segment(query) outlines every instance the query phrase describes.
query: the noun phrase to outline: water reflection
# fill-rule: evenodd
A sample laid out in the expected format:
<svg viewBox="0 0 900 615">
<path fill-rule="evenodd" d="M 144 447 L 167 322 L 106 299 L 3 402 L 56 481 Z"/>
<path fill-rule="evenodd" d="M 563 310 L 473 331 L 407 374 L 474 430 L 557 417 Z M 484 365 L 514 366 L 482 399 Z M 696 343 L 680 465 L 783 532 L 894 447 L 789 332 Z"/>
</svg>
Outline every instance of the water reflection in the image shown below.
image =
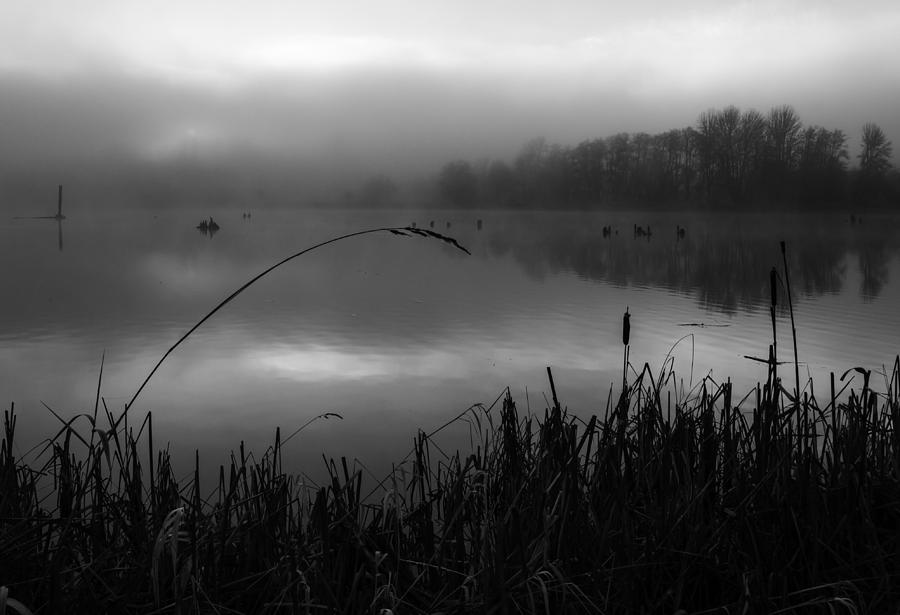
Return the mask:
<svg viewBox="0 0 900 615">
<path fill-rule="evenodd" d="M 867 215 L 865 225 L 829 218 L 799 221 L 788 217 L 633 214 L 527 214 L 427 212 L 417 221 L 420 228 L 445 229 L 473 252 L 472 258 L 441 242 L 385 235 L 362 237 L 317 251 L 268 276 L 202 327 L 166 363 L 141 398 L 141 409 L 152 409 L 186 447 L 206 437 L 213 447 L 226 436 L 206 435 L 212 423 L 228 433 L 229 446 L 245 435 L 248 414 L 255 428 L 301 424 L 321 411 L 339 411 L 362 442 L 352 451 L 365 459 L 364 446 L 386 451 L 419 428 L 438 425 L 472 403 L 493 399 L 504 386 L 530 391 L 533 408 L 540 408 L 549 364 L 564 402 L 579 410 L 602 411 L 612 382 L 622 379 L 622 313 L 630 306 L 632 360 L 656 365 L 685 333 L 692 335 L 678 358 L 681 377 L 705 373 L 756 381 L 755 369 L 742 355 L 764 356 L 772 332 L 767 313 L 769 269 L 782 264 L 778 241 L 786 240 L 795 303 L 801 303 L 800 357 L 814 369 L 841 370 L 858 363 L 873 367 L 894 356 L 900 322 L 890 300 L 898 291 L 888 275 L 897 268 L 898 244 L 890 223 Z M 110 407 L 121 407 L 167 348 L 213 306 L 260 271 L 297 250 L 351 231 L 409 223 L 411 212 L 255 212 L 252 225 L 242 212 L 213 212 L 228 231 L 213 242 L 198 240 L 196 226 L 211 212 L 83 212 L 66 220 L 66 258 L 55 258 L 46 224 L 0 219 L 0 280 L 9 300 L 0 303 L 0 396 L 35 417 L 45 416 L 41 401 L 68 413 L 93 403 L 100 357 L 105 353 L 103 394 Z M 355 436 L 336 431 L 314 442 L 309 455 L 347 445 Z M 388 425 L 381 443 L 370 434 Z M 685 328 L 685 322 L 728 325 Z"/>
<path fill-rule="evenodd" d="M 211 215 L 208 220 L 206 219 L 202 220 L 196 227 L 201 234 L 210 238 L 211 238 L 220 230 L 220 226 L 215 221 Z"/>
<path fill-rule="evenodd" d="M 495 262 L 509 257 L 531 279 L 540 283 L 567 271 L 584 280 L 626 288 L 660 288 L 690 297 L 703 309 L 731 316 L 769 303 L 768 270 L 782 265 L 778 242 L 786 241 L 794 298 L 841 294 L 848 279 L 854 279 L 852 291 L 867 301 L 879 298 L 888 283 L 892 260 L 898 256 L 898 240 L 891 219 L 868 216 L 865 225 L 851 225 L 839 216 L 810 219 L 783 218 L 773 222 L 761 215 L 721 216 L 610 215 L 506 214 L 489 213 L 484 220 L 471 215 L 453 217 L 453 235 L 472 250 L 476 260 Z M 262 269 L 297 248 L 343 232 L 383 224 L 385 218 L 369 220 L 365 215 L 326 216 L 305 212 L 236 227 L 225 242 L 205 250 L 187 238 L 184 218 L 137 220 L 124 215 L 98 221 L 68 220 L 75 247 L 63 265 L 45 266 L 40 255 L 41 224 L 21 224 L 4 232 L 5 260 L 18 265 L 2 274 L 26 306 L 5 302 L 0 308 L 7 333 L 54 326 L 78 329 L 81 321 L 89 327 L 101 320 L 107 324 L 106 335 L 115 335 L 117 320 L 173 321 L 198 314 Z M 292 270 L 306 276 L 318 294 L 338 305 L 352 299 L 396 311 L 389 303 L 408 291 L 389 277 L 357 279 L 355 287 L 332 291 L 333 283 L 366 268 L 369 261 L 391 262 L 397 271 L 411 266 L 408 247 L 380 241 L 355 243 L 321 261 L 309 259 L 310 268 L 299 262 Z M 416 284 L 431 277 L 453 281 L 458 255 L 450 255 L 440 274 L 431 261 L 421 261 Z M 302 284 L 294 283 L 267 291 L 282 304 L 301 305 L 309 293 Z M 196 230 L 211 238 L 219 229 L 219 223 L 206 217 Z M 440 314 L 456 300 L 433 288 L 446 304 L 429 306 Z M 57 220 L 58 250 L 63 250 L 63 220 Z M 114 291 L 115 301 L 97 301 L 97 295 Z M 848 266 L 858 267 L 858 275 L 849 276 Z M 535 287 L 523 301 L 534 302 Z"/>
<path fill-rule="evenodd" d="M 17 216 L 12 219 L 17 220 L 54 220 L 57 224 L 57 247 L 59 252 L 63 252 L 63 226 L 62 221 L 66 219 L 61 213 L 54 216 Z"/>
<path fill-rule="evenodd" d="M 703 308 L 730 314 L 753 309 L 769 301 L 768 272 L 772 266 L 782 268 L 779 241 L 786 240 L 790 279 L 796 296 L 812 297 L 841 293 L 846 276 L 847 255 L 857 253 L 862 283 L 858 293 L 870 300 L 879 296 L 888 278 L 890 259 L 898 253 L 898 242 L 887 217 L 880 221 L 871 215 L 867 229 L 856 226 L 851 229 L 841 217 L 783 218 L 776 224 L 767 223 L 763 215 L 745 215 L 730 218 L 713 216 L 696 220 L 690 229 L 664 217 L 653 224 L 634 222 L 627 233 L 618 233 L 626 224 L 609 224 L 598 218 L 587 224 L 573 222 L 557 226 L 543 223 L 538 215 L 519 224 L 510 224 L 492 233 L 487 245 L 490 256 L 501 257 L 510 253 L 535 280 L 556 272 L 570 271 L 585 279 L 622 286 L 661 287 L 694 296 Z"/>
<path fill-rule="evenodd" d="M 895 248 L 887 245 L 886 238 L 878 238 L 861 247 L 859 251 L 859 263 L 862 280 L 859 291 L 865 300 L 870 301 L 880 295 L 888 279 L 889 270 L 888 261 Z"/>
</svg>

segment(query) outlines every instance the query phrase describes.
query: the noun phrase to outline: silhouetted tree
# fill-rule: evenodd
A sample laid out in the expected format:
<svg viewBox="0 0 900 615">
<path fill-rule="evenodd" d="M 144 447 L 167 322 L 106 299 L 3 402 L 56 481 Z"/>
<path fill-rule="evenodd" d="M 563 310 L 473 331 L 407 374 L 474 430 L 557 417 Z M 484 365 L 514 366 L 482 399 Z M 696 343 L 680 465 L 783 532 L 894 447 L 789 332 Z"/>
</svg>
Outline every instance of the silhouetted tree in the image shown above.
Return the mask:
<svg viewBox="0 0 900 615">
<path fill-rule="evenodd" d="M 769 144 L 771 148 L 773 161 L 777 164 L 782 165 L 786 168 L 792 168 L 795 160 L 797 141 L 802 124 L 793 107 L 789 105 L 783 105 L 770 110 L 767 127 L 768 131 Z"/>
<path fill-rule="evenodd" d="M 717 138 L 715 155 L 719 161 L 719 181 L 728 196 L 735 201 L 740 199 L 740 185 L 741 181 L 739 159 L 739 132 L 741 115 L 739 109 L 734 106 L 728 106 L 717 115 Z"/>
<path fill-rule="evenodd" d="M 521 148 L 511 167 L 501 162 L 484 163 L 466 171 L 461 160 L 446 166 L 442 172 L 441 193 L 446 200 L 459 206 L 481 199 L 488 204 L 552 207 L 593 206 L 613 200 L 638 201 L 671 201 L 701 195 L 713 206 L 757 202 L 763 197 L 782 202 L 788 198 L 811 204 L 842 201 L 848 190 L 846 137 L 843 132 L 812 125 L 805 130 L 793 106 L 785 105 L 771 109 L 766 117 L 754 109 L 743 112 L 734 106 L 701 112 L 695 127 L 672 130 L 657 135 L 620 133 L 603 139 L 586 140 L 573 147 L 550 144 L 543 138 L 531 139 Z M 891 147 L 877 127 L 870 129 L 869 148 L 861 157 L 867 176 L 885 176 Z M 886 194 L 900 193 L 900 173 L 895 180 L 884 179 Z M 477 178 L 475 188 L 468 182 L 469 171 Z"/>
<path fill-rule="evenodd" d="M 698 119 L 696 130 L 693 134 L 696 146 L 698 169 L 700 180 L 706 196 L 710 196 L 718 173 L 716 165 L 717 160 L 715 156 L 717 123 L 715 110 L 710 109 L 701 113 Z"/>
<path fill-rule="evenodd" d="M 364 184 L 361 193 L 361 195 L 365 205 L 376 206 L 376 207 L 386 205 L 393 197 L 397 191 L 397 185 L 392 179 L 385 175 L 381 174 L 369 178 Z"/>
<path fill-rule="evenodd" d="M 606 174 L 611 194 L 621 196 L 625 194 L 631 173 L 630 136 L 626 133 L 620 133 L 606 139 L 608 154 L 606 160 Z"/>
<path fill-rule="evenodd" d="M 802 124 L 793 107 L 789 105 L 772 108 L 767 119 L 767 139 L 768 161 L 767 177 L 771 196 L 778 198 L 782 198 L 788 195 L 790 173 L 794 170 L 797 159 L 798 140 Z"/>
<path fill-rule="evenodd" d="M 892 151 L 892 145 L 878 125 L 870 122 L 864 125 L 862 136 L 862 150 L 859 156 L 860 160 L 860 168 L 862 172 L 874 175 L 883 175 L 890 167 L 890 159 Z"/>
<path fill-rule="evenodd" d="M 848 155 L 845 146 L 846 138 L 842 131 L 830 131 L 822 127 L 810 126 L 803 131 L 800 138 L 799 153 L 799 196 L 802 201 L 813 204 L 835 202 L 841 199 L 844 191 L 845 161 Z"/>
<path fill-rule="evenodd" d="M 453 205 L 457 207 L 468 207 L 474 205 L 477 194 L 477 178 L 469 162 L 462 160 L 448 162 L 442 169 L 439 180 L 439 189 L 442 196 Z"/>
<path fill-rule="evenodd" d="M 741 121 L 741 113 L 736 107 L 730 106 L 722 110 L 709 110 L 701 114 L 698 120 L 697 133 L 698 151 L 700 155 L 701 175 L 707 196 L 721 197 L 726 195 L 735 201 L 741 198 L 743 168 L 742 164 Z"/>
<path fill-rule="evenodd" d="M 538 137 L 530 140 L 522 147 L 514 162 L 514 168 L 518 181 L 519 194 L 516 202 L 521 205 L 531 205 L 540 201 L 544 195 L 545 187 L 545 172 L 547 160 L 551 149 L 543 137 Z"/>
<path fill-rule="evenodd" d="M 628 180 L 626 194 L 630 197 L 642 200 L 651 196 L 650 189 L 654 182 L 654 173 L 652 168 L 654 143 L 652 138 L 648 133 L 640 132 L 632 135 L 629 151 L 631 156 L 629 166 L 631 170 Z"/>
<path fill-rule="evenodd" d="M 654 196 L 661 199 L 678 199 L 681 195 L 681 177 L 683 161 L 683 133 L 679 130 L 671 130 L 654 136 L 654 147 L 653 171 L 655 184 L 654 189 Z"/>
<path fill-rule="evenodd" d="M 601 201 L 604 195 L 605 169 L 607 154 L 607 145 L 601 138 L 580 142 L 571 153 L 571 163 L 574 186 L 574 198 L 581 202 L 597 203 Z"/>
<path fill-rule="evenodd" d="M 868 203 L 884 195 L 886 187 L 886 175 L 891 166 L 890 161 L 892 150 L 892 145 L 880 127 L 876 123 L 868 122 L 863 127 L 861 149 L 859 156 L 860 164 L 859 174 L 857 180 L 857 198 L 863 202 Z"/>
<path fill-rule="evenodd" d="M 697 137 L 695 129 L 690 126 L 681 130 L 681 149 L 680 160 L 681 164 L 680 183 L 685 197 L 690 197 L 693 192 L 693 188 L 697 174 L 697 162 L 698 158 L 697 141 Z"/>
<path fill-rule="evenodd" d="M 547 149 L 542 172 L 539 178 L 539 188 L 536 194 L 547 204 L 558 207 L 568 207 L 574 199 L 574 171 L 573 157 L 570 148 L 553 145 Z"/>
<path fill-rule="evenodd" d="M 741 115 L 738 131 L 736 145 L 737 180 L 739 196 L 742 200 L 755 198 L 760 181 L 765 158 L 766 120 L 758 111 L 750 109 Z"/>
<path fill-rule="evenodd" d="M 483 179 L 483 192 L 488 205 L 496 207 L 503 207 L 511 205 L 516 185 L 514 173 L 506 162 L 499 160 L 494 160 L 488 165 L 487 170 Z"/>
</svg>

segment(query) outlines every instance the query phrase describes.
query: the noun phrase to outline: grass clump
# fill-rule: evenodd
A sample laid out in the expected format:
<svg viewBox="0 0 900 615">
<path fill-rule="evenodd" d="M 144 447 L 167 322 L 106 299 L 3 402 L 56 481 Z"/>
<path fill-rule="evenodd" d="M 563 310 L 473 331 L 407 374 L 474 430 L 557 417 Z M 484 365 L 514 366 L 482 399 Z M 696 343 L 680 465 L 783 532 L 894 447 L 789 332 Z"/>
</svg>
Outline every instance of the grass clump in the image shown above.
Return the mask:
<svg viewBox="0 0 900 615">
<path fill-rule="evenodd" d="M 795 388 L 782 387 L 774 343 L 769 350 L 767 379 L 735 404 L 730 381 L 718 385 L 709 378 L 688 393 L 678 393 L 671 368 L 655 378 L 648 367 L 629 373 L 630 312 L 623 317 L 624 368 L 622 391 L 601 416 L 581 417 L 560 406 L 549 368 L 553 402 L 541 415 L 520 415 L 509 390 L 490 406 L 474 406 L 455 419 L 470 423 L 470 448 L 447 456 L 431 434 L 418 433 L 411 452 L 372 490 L 364 490 L 363 474 L 344 459 L 326 461 L 328 480 L 318 485 L 283 466 L 281 434 L 259 457 L 240 446 L 220 468 L 214 485 L 201 484 L 199 456 L 188 479 L 177 480 L 168 449 L 154 447 L 152 414 L 130 426 L 128 411 L 115 417 L 97 392 L 93 413 L 68 419 L 37 455 L 17 456 L 15 407 L 4 412 L 0 459 L 0 611 L 32 612 L 377 614 L 514 613 L 896 613 L 900 597 L 900 356 L 885 375 L 884 393 L 871 388 L 871 372 L 857 367 L 843 374 L 839 392 L 832 374 L 828 399 L 819 402 L 811 384 L 801 390 L 795 348 Z M 256 276 L 222 301 L 166 352 L 126 406 L 127 410 L 166 357 L 198 327 L 261 276 L 314 248 L 361 234 L 387 231 L 399 235 L 424 235 L 464 249 L 450 238 L 411 227 L 348 234 L 296 253 Z M 771 275 L 773 339 L 775 335 L 776 275 Z"/>
<path fill-rule="evenodd" d="M 110 430 L 100 430 L 97 414 L 86 417 L 91 433 L 79 433 L 73 419 L 47 445 L 42 466 L 21 461 L 13 453 L 17 417 L 12 408 L 5 413 L 0 465 L 0 583 L 16 604 L 38 612 L 305 613 L 498 613 L 855 612 L 884 613 L 900 605 L 900 480 L 900 357 L 880 394 L 870 387 L 870 371 L 848 372 L 844 391 L 834 391 L 823 406 L 808 392 L 799 400 L 781 386 L 773 365 L 767 379 L 738 404 L 733 402 L 730 382 L 716 386 L 709 380 L 681 400 L 663 393 L 671 374 L 654 379 L 646 366 L 601 417 L 581 419 L 555 403 L 540 416 L 521 416 L 508 390 L 496 407 L 473 407 L 461 418 L 471 423 L 472 449 L 446 456 L 428 435 L 420 433 L 409 456 L 371 493 L 363 492 L 363 475 L 343 459 L 328 461 L 330 480 L 316 486 L 281 466 L 281 437 L 258 459 L 240 447 L 220 469 L 216 485 L 201 489 L 199 466 L 187 481 L 176 481 L 167 450 L 153 450 L 151 416 L 135 431 L 105 411 Z"/>
</svg>

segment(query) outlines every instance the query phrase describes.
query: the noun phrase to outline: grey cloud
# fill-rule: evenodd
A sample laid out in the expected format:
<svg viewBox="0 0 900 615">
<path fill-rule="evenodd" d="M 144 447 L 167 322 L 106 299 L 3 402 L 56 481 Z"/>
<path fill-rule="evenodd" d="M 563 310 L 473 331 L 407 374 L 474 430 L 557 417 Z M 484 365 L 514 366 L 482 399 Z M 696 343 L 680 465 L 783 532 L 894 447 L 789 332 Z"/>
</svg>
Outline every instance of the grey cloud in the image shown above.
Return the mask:
<svg viewBox="0 0 900 615">
<path fill-rule="evenodd" d="M 542 135 L 552 142 L 571 143 L 624 131 L 653 133 L 693 124 L 701 110 L 730 104 L 765 111 L 774 104 L 793 103 L 804 121 L 842 129 L 853 139 L 865 120 L 880 123 L 891 139 L 900 140 L 900 122 L 890 108 L 900 89 L 895 81 L 868 82 L 864 74 L 844 83 L 822 72 L 803 75 L 781 89 L 740 85 L 737 78 L 720 91 L 713 84 L 700 91 L 674 93 L 630 92 L 626 82 L 597 87 L 587 75 L 582 84 L 556 91 L 542 73 L 525 80 L 522 66 L 513 77 L 496 74 L 463 74 L 449 70 L 359 70 L 334 73 L 268 73 L 214 85 L 109 70 L 54 78 L 0 72 L 0 189 L 28 176 L 53 185 L 57 180 L 126 183 L 136 174 L 156 183 L 161 175 L 186 174 L 192 164 L 214 165 L 247 182 L 278 184 L 280 173 L 333 184 L 356 175 L 385 171 L 401 179 L 429 175 L 451 158 L 512 157 L 527 139 Z"/>
</svg>

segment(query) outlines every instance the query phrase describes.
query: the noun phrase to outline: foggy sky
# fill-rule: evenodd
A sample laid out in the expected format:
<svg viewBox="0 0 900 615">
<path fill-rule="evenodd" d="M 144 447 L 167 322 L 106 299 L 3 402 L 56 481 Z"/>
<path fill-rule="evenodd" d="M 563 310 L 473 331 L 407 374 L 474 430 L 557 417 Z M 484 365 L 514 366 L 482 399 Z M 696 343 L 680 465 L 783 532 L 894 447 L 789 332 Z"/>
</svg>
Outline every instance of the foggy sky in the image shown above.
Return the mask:
<svg viewBox="0 0 900 615">
<path fill-rule="evenodd" d="M 876 121 L 900 147 L 900 119 L 896 105 L 900 91 L 900 5 L 890 0 L 861 3 L 819 1 L 734 3 L 713 1 L 604 3 L 594 2 L 332 2 L 328 3 L 187 1 L 175 2 L 4 0 L 0 16 L 0 181 L 22 172 L 96 176 L 104 169 L 127 169 L 129 165 L 185 165 L 193 161 L 257 160 L 260 173 L 256 183 L 271 181 L 276 169 L 303 168 L 337 182 L 343 173 L 428 174 L 450 158 L 512 157 L 525 141 L 537 135 L 565 145 L 622 131 L 653 133 L 695 124 L 700 111 L 731 105 L 765 112 L 774 105 L 793 104 L 804 123 L 845 130 L 850 138 L 851 164 L 855 164 L 860 130 L 865 121 Z"/>
</svg>

